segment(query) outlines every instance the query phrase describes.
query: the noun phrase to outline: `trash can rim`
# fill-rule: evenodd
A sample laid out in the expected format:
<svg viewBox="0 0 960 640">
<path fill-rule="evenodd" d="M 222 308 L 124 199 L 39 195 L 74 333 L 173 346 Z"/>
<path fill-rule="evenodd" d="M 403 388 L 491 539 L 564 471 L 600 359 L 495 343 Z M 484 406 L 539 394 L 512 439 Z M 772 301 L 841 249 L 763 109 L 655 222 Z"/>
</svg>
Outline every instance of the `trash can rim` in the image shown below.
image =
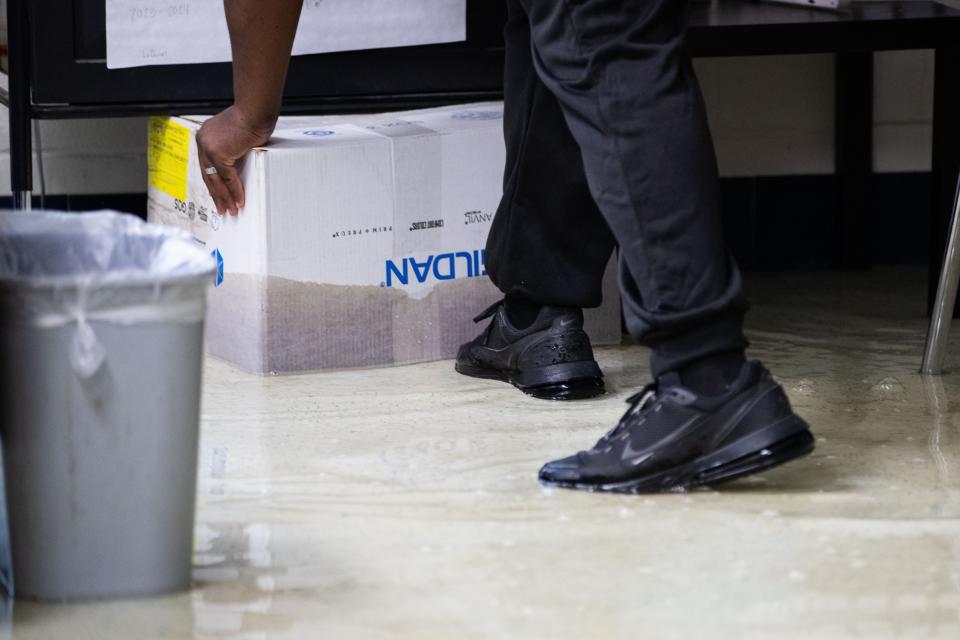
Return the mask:
<svg viewBox="0 0 960 640">
<path fill-rule="evenodd" d="M 172 275 L 153 274 L 136 270 L 119 270 L 106 273 L 98 273 L 94 272 L 59 276 L 7 276 L 0 274 L 0 288 L 43 290 L 60 290 L 72 288 L 118 288 L 163 287 L 194 283 L 203 285 L 216 274 L 217 266 L 213 265 L 201 271 Z"/>
<path fill-rule="evenodd" d="M 0 288 L 40 290 L 99 287 L 121 289 L 199 283 L 212 277 L 218 269 L 215 259 L 203 251 L 189 234 L 179 229 L 148 223 L 135 216 L 114 211 L 103 210 L 91 212 L 36 211 L 32 212 L 0 211 L 0 250 L 11 245 L 15 248 L 17 240 L 41 235 L 92 236 L 106 229 L 129 238 L 140 238 L 144 240 L 158 240 L 177 251 L 183 251 L 183 260 L 169 264 L 130 264 L 112 268 L 101 268 L 97 264 L 85 265 L 85 269 L 67 273 L 35 273 L 0 270 Z"/>
</svg>

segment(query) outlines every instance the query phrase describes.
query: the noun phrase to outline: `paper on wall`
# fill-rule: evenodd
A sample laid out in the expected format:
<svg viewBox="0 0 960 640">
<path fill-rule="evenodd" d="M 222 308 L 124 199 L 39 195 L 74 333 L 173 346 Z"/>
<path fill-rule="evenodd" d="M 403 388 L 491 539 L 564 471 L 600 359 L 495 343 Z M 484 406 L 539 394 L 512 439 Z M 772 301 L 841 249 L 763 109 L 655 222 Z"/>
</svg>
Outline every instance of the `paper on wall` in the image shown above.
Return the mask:
<svg viewBox="0 0 960 640">
<path fill-rule="evenodd" d="M 430 44 L 459 41 L 466 39 L 466 0 L 305 0 L 293 52 L 297 55 Z M 226 62 L 231 60 L 230 44 L 222 0 L 106 0 L 107 66 L 111 69 L 156 65 Z"/>
</svg>

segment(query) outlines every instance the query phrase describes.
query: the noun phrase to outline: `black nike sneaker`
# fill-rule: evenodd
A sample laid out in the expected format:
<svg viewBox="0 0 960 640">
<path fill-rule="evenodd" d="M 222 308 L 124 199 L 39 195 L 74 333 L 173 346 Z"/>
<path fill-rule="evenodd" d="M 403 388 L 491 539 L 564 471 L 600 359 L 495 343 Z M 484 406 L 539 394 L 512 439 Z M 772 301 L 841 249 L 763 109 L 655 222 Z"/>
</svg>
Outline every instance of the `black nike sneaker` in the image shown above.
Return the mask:
<svg viewBox="0 0 960 640">
<path fill-rule="evenodd" d="M 512 384 L 527 394 L 541 399 L 568 400 L 590 398 L 604 393 L 603 375 L 595 360 L 589 338 L 583 330 L 583 315 L 580 309 L 548 306 L 541 308 L 535 320 L 529 327 L 518 329 L 511 325 L 503 302 L 497 302 L 474 319 L 478 323 L 491 317 L 490 323 L 477 339 L 460 346 L 455 367 L 459 373 L 473 377 L 501 380 Z"/>
<path fill-rule="evenodd" d="M 542 483 L 551 486 L 599 491 L 642 493 L 678 490 L 727 481 L 774 467 L 809 453 L 814 449 L 814 439 L 807 424 L 794 413 L 782 388 L 758 361 L 744 364 L 737 378 L 723 395 L 714 397 L 699 396 L 681 385 L 677 374 L 667 374 L 629 399 L 630 408 L 617 425 L 590 450 L 545 465 L 538 474 Z"/>
</svg>

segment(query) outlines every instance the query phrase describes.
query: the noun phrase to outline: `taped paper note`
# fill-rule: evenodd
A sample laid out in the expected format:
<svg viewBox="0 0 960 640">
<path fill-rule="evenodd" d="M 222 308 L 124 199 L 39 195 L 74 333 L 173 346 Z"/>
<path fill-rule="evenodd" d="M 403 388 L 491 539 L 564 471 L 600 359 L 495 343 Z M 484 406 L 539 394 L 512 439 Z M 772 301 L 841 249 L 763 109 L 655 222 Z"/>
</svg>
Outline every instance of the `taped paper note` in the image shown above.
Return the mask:
<svg viewBox="0 0 960 640">
<path fill-rule="evenodd" d="M 148 150 L 148 177 L 150 185 L 185 204 L 186 198 L 188 175 L 189 146 L 192 133 L 189 129 L 168 119 L 160 117 L 151 117 L 149 123 Z"/>
<path fill-rule="evenodd" d="M 466 38 L 466 0 L 305 0 L 299 29 L 294 46 L 294 55 L 395 47 L 461 41 Z M 231 53 L 222 0 L 106 0 L 107 65 L 110 69 L 154 65 L 230 62 Z"/>
</svg>

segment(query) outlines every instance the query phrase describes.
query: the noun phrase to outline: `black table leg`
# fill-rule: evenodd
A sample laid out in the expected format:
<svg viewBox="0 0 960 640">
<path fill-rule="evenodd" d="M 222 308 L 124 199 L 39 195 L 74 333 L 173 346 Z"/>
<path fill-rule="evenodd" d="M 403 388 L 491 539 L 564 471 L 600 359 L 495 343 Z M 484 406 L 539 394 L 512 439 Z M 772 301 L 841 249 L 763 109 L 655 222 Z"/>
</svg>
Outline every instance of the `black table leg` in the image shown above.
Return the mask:
<svg viewBox="0 0 960 640">
<path fill-rule="evenodd" d="M 960 170 L 960 74 L 960 47 L 936 48 L 935 61 L 932 160 L 932 185 L 930 219 L 930 238 L 928 288 L 928 311 L 932 306 L 942 266 L 957 180 Z M 959 316 L 956 310 L 954 316 Z"/>
<path fill-rule="evenodd" d="M 7 0 L 9 80 L 9 123 L 10 143 L 11 187 L 15 209 L 29 209 L 32 186 L 32 160 L 30 75 L 28 8 L 28 0 Z"/>
<path fill-rule="evenodd" d="M 873 151 L 873 52 L 852 52 L 836 54 L 835 160 L 838 185 L 837 220 L 834 250 L 834 266 L 844 268 L 864 268 L 870 266 L 871 220 L 870 203 Z"/>
</svg>

